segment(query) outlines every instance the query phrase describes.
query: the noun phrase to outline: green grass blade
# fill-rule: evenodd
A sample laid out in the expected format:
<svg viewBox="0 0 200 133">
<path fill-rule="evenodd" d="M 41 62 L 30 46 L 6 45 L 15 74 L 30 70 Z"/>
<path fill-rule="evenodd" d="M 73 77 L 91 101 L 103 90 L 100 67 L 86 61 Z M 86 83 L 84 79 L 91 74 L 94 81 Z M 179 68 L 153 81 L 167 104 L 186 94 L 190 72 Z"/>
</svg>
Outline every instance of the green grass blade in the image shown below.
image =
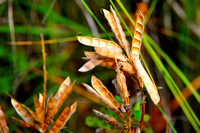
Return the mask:
<svg viewBox="0 0 200 133">
<path fill-rule="evenodd" d="M 93 12 L 92 12 L 88 6 L 85 2 L 86 1 L 82 0 L 81 1 L 86 8 L 95 20 L 98 24 L 102 30 L 103 30 L 110 40 L 113 40 L 107 32 L 103 26 L 100 22 L 96 17 Z"/>
<path fill-rule="evenodd" d="M 165 67 L 160 60 L 153 49 L 150 45 L 148 41 L 147 40 L 146 35 L 143 39 L 144 44 L 150 55 L 154 61 L 156 65 L 159 70 L 163 75 L 165 80 L 171 91 L 177 100 L 185 114 L 192 125 L 196 131 L 199 131 L 200 130 L 198 126 L 199 125 L 198 122 L 196 115 L 193 113 L 190 114 L 191 110 L 193 112 L 191 108 L 180 91 L 180 90 Z M 178 97 L 176 96 L 180 95 L 180 97 Z"/>
<path fill-rule="evenodd" d="M 118 5 L 119 5 L 122 10 L 126 15 L 130 21 L 133 26 L 135 27 L 135 23 L 130 15 L 126 9 L 123 5 L 120 0 L 117 0 Z"/>
<path fill-rule="evenodd" d="M 116 12 L 119 18 L 122 22 L 129 34 L 133 39 L 133 36 L 131 32 L 126 24 L 124 20 L 121 16 L 117 9 L 112 0 L 110 0 L 110 2 L 112 6 Z"/>
<path fill-rule="evenodd" d="M 179 102 L 184 101 L 188 107 L 188 110 L 187 107 L 183 106 L 183 104 L 181 104 L 183 108 L 182 108 L 184 111 L 186 115 L 195 129 L 196 130 L 198 130 L 198 126 L 197 125 L 194 121 L 196 120 L 198 123 L 198 119 L 189 105 L 185 99 L 180 91 L 180 90 L 176 84 L 173 80 L 170 75 L 166 69 L 159 59 L 155 53 L 155 57 L 161 64 L 162 65 L 163 65 L 162 70 L 160 71 L 166 70 L 164 71 L 168 74 L 168 78 L 163 77 L 166 79 L 169 79 L 170 77 L 171 81 L 173 81 L 175 88 L 179 93 L 178 93 L 172 90 L 175 90 L 171 87 L 170 86 L 172 85 L 170 84 L 167 85 L 170 87 L 171 91 L 175 92 L 172 94 L 176 95 L 175 94 L 177 95 L 180 94 L 183 99 L 184 100 L 179 100 Z M 124 12 L 132 23 L 134 26 L 134 22 L 130 16 L 127 11 L 124 7 L 122 3 L 118 0 L 117 1 L 118 3 Z M 193 117 L 191 115 L 189 112 L 190 111 L 192 113 Z M 144 38 L 143 40 L 147 38 L 145 36 L 142 38 Z M 155 52 L 153 51 L 155 50 L 151 49 L 153 52 L 154 54 Z M 193 119 L 194 116 L 195 120 Z M 148 43 L 146 40 L 147 44 L 148 44 Z M 158 68 L 160 69 L 159 66 Z"/>
<path fill-rule="evenodd" d="M 191 46 L 200 51 L 200 44 L 183 35 L 172 31 L 170 30 L 163 29 L 162 31 L 161 29 L 161 33 L 168 36 L 173 37 L 185 43 L 186 43 Z"/>
<path fill-rule="evenodd" d="M 148 10 L 147 15 L 145 22 L 145 25 L 148 23 L 149 19 L 151 16 L 153 12 L 158 1 L 159 0 L 153 0 Z"/>
<path fill-rule="evenodd" d="M 165 119 L 172 129 L 174 133 L 177 133 L 176 129 L 175 129 L 171 123 L 168 118 L 165 114 L 162 109 L 159 105 L 160 104 L 155 105 L 157 106 L 162 115 L 162 117 L 163 115 Z"/>
<path fill-rule="evenodd" d="M 187 78 L 183 73 L 176 65 L 171 59 L 158 45 L 146 34 L 145 35 L 146 39 L 147 39 L 155 50 L 159 52 L 159 53 L 166 61 L 169 65 L 180 78 L 184 83 L 187 87 L 188 85 L 188 87 L 193 94 L 197 101 L 200 103 L 200 95 L 198 93 L 193 87 L 190 83 L 190 82 Z"/>
</svg>

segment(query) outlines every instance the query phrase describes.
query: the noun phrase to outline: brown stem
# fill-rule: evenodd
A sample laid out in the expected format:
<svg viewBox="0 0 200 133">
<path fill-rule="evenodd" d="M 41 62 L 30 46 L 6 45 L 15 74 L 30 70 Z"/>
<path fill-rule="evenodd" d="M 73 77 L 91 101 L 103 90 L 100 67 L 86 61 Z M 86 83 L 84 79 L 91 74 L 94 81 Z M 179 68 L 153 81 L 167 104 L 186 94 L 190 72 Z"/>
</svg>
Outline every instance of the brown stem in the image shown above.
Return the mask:
<svg viewBox="0 0 200 133">
<path fill-rule="evenodd" d="M 140 124 L 140 130 L 142 133 L 142 129 L 144 121 L 145 109 L 145 102 L 143 102 L 142 105 L 142 112 Z"/>
<path fill-rule="evenodd" d="M 129 111 L 127 112 L 128 118 L 128 133 L 131 133 L 131 112 Z"/>
</svg>

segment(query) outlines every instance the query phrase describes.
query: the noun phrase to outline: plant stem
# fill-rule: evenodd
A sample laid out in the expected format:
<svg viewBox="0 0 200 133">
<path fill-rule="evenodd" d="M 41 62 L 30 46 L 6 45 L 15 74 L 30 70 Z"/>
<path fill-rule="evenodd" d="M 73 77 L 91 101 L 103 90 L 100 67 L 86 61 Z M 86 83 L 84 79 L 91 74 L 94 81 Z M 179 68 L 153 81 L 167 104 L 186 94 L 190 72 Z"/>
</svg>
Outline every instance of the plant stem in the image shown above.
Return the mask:
<svg viewBox="0 0 200 133">
<path fill-rule="evenodd" d="M 42 49 L 43 61 L 43 65 L 44 77 L 43 92 L 43 106 L 45 109 L 45 103 L 46 95 L 46 91 L 47 77 L 46 61 L 46 57 L 45 46 L 43 34 L 41 34 L 41 39 Z"/>
<path fill-rule="evenodd" d="M 142 106 L 142 112 L 140 124 L 140 129 L 142 133 L 142 129 L 144 121 L 145 109 L 145 101 L 143 101 Z"/>
</svg>

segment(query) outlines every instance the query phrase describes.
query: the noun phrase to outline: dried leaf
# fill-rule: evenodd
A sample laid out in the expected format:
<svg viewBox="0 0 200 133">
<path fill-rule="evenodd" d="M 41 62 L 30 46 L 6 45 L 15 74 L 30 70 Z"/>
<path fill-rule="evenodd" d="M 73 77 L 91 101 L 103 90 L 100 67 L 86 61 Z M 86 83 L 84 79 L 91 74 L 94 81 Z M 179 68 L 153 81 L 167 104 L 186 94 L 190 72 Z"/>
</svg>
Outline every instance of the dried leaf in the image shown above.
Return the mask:
<svg viewBox="0 0 200 133">
<path fill-rule="evenodd" d="M 151 98 L 155 105 L 159 103 L 158 102 L 160 101 L 160 98 L 156 87 L 151 80 L 149 76 L 143 67 L 139 59 L 137 58 L 135 58 L 135 65 L 137 70 L 140 77 L 144 83 L 146 87 L 147 91 L 149 94 Z"/>
<path fill-rule="evenodd" d="M 131 51 L 133 60 L 135 58 L 139 58 L 140 50 L 142 42 L 142 38 L 144 29 L 144 22 L 145 20 L 143 15 L 140 11 L 139 14 L 137 16 L 137 20 L 134 33 L 134 37 L 132 41 L 132 49 Z"/>
<path fill-rule="evenodd" d="M 95 115 L 102 119 L 107 123 L 112 126 L 117 128 L 121 130 L 125 129 L 124 128 L 114 117 L 101 113 L 101 112 L 94 109 L 93 108 L 93 113 L 94 111 Z"/>
<path fill-rule="evenodd" d="M 3 133 L 9 133 L 9 128 L 7 126 L 6 120 L 3 112 L 1 108 L 1 105 L 0 107 L 0 131 Z"/>
<path fill-rule="evenodd" d="M 102 39 L 89 37 L 81 36 L 77 36 L 79 42 L 88 46 L 91 46 L 101 48 L 105 48 L 110 49 L 110 48 L 115 50 L 116 51 L 120 53 L 122 53 L 122 51 L 121 47 L 117 44 L 115 42 Z"/>
</svg>

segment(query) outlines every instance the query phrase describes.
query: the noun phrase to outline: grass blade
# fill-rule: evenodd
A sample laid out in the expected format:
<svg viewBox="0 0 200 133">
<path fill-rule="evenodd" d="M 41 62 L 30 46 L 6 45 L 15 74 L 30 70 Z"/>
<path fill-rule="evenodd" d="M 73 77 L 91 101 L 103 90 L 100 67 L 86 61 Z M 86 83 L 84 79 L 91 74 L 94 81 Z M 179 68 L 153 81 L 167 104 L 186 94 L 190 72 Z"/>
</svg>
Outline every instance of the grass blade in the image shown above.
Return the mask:
<svg viewBox="0 0 200 133">
<path fill-rule="evenodd" d="M 155 52 L 152 48 L 147 40 L 146 35 L 145 36 L 143 40 L 145 46 L 155 63 L 160 72 L 162 73 L 167 84 L 173 94 L 176 98 L 185 114 L 196 131 L 199 131 L 200 130 L 197 123 L 199 123 L 199 120 L 198 119 L 191 108 L 188 103 L 183 96 L 180 90 L 165 67 L 158 57 Z M 177 95 L 179 95 L 180 93 L 180 97 L 177 97 Z M 191 115 L 190 113 L 191 111 Z M 182 103 L 183 102 L 185 103 Z"/>
</svg>

